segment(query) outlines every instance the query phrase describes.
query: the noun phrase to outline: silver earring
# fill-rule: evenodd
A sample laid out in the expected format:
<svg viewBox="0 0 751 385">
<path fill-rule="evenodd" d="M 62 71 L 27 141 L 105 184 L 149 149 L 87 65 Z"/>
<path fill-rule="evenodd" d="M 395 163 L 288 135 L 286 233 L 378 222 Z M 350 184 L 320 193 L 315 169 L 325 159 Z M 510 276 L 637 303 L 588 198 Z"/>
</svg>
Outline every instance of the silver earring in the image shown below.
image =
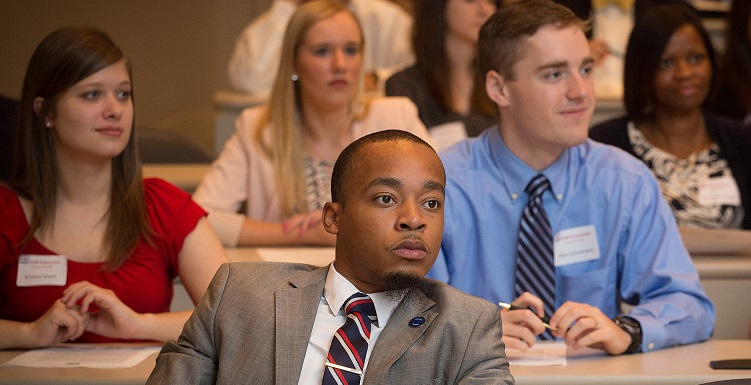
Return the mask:
<svg viewBox="0 0 751 385">
<path fill-rule="evenodd" d="M 52 123 L 50 121 L 46 121 L 45 125 L 47 128 L 51 128 L 52 127 Z"/>
<path fill-rule="evenodd" d="M 291 76 L 291 80 L 294 82 L 298 81 L 299 77 L 298 74 L 294 73 Z"/>
</svg>

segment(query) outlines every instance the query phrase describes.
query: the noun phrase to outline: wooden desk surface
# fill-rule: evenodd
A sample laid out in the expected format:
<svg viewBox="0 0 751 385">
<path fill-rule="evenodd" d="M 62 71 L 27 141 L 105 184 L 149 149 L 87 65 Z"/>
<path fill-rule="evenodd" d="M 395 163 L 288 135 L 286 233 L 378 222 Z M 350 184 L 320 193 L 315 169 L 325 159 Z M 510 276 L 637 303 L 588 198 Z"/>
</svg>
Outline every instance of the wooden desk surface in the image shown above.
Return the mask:
<svg viewBox="0 0 751 385">
<path fill-rule="evenodd" d="M 751 256 L 746 255 L 728 256 L 707 255 L 692 257 L 701 278 L 701 282 L 707 294 L 715 304 L 717 315 L 714 336 L 719 339 L 735 339 L 748 338 L 748 321 L 751 317 L 751 296 L 747 295 L 751 290 Z M 334 248 L 286 248 L 264 249 L 276 251 L 270 255 L 259 255 L 257 249 L 251 247 L 225 248 L 230 261 L 253 261 L 270 260 L 280 262 L 301 262 L 321 266 L 325 266 L 334 259 Z"/>
<path fill-rule="evenodd" d="M 647 353 L 612 357 L 600 352 L 581 355 L 568 357 L 566 366 L 533 367 L 529 366 L 512 366 L 511 371 L 515 378 L 517 385 L 534 384 L 541 385 L 552 384 L 698 384 L 726 379 L 751 378 L 751 370 L 715 370 L 707 366 L 710 360 L 741 358 L 751 358 L 751 340 L 711 340 L 703 343 L 666 349 Z"/>
<path fill-rule="evenodd" d="M 150 163 L 142 165 L 142 170 L 144 178 L 153 177 L 157 177 L 163 179 L 184 190 L 191 193 L 197 188 L 204 176 L 208 171 L 210 167 L 210 163 L 172 163 L 168 164 L 154 163 Z"/>
<path fill-rule="evenodd" d="M 245 261 L 293 262 L 310 264 L 318 266 L 324 266 L 329 264 L 334 258 L 334 247 L 298 247 L 276 248 L 267 248 L 239 247 L 237 248 L 225 248 L 225 251 L 230 261 L 234 262 Z"/>
<path fill-rule="evenodd" d="M 731 278 L 747 279 L 751 278 L 751 255 L 730 255 L 726 256 L 718 255 L 694 255 L 692 259 L 701 278 L 712 278 L 733 279 Z"/>
<path fill-rule="evenodd" d="M 747 255 L 725 256 L 708 255 L 706 256 L 698 255 L 692 257 L 701 278 L 719 278 L 728 279 L 732 278 L 751 279 L 751 256 Z M 276 251 L 286 250 L 287 257 L 274 258 L 273 261 L 282 262 L 300 262 L 323 266 L 332 261 L 334 257 L 333 248 L 321 248 L 291 247 L 287 248 L 264 248 Z M 257 248 L 251 247 L 224 248 L 231 261 L 260 261 L 265 260 L 257 253 Z M 311 250 L 319 251 L 311 254 Z"/>
<path fill-rule="evenodd" d="M 132 368 L 115 369 L 71 368 L 46 368 L 8 367 L 0 366 L 0 385 L 39 385 L 60 384 L 69 385 L 92 384 L 143 385 L 155 366 L 156 353 Z M 24 352 L 23 350 L 0 350 L 0 365 Z M 157 343 L 145 343 L 140 345 L 160 345 Z"/>
<path fill-rule="evenodd" d="M 566 366 L 533 367 L 527 366 L 512 366 L 511 371 L 518 385 L 535 384 L 695 384 L 726 379 L 743 378 L 751 378 L 751 370 L 714 370 L 708 367 L 709 360 L 737 358 L 751 358 L 751 340 L 711 340 L 703 343 L 668 349 L 642 354 L 612 357 L 599 353 L 588 353 L 584 355 L 568 357 Z M 143 384 L 153 369 L 156 355 L 152 356 L 133 368 L 123 369 L 47 368 L 0 367 L 0 384 L 28 385 L 33 384 Z M 0 363 L 4 363 L 23 351 L 0 351 Z"/>
</svg>

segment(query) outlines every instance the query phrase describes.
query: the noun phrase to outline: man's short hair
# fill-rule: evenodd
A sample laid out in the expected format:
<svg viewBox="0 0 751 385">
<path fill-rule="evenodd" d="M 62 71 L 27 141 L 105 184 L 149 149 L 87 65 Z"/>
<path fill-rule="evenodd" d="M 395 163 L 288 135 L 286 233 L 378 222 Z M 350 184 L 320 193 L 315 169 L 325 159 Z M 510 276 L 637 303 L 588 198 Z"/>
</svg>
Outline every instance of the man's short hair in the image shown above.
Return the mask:
<svg viewBox="0 0 751 385">
<path fill-rule="evenodd" d="M 421 144 L 432 149 L 430 145 L 422 139 L 415 135 L 409 132 L 401 130 L 384 130 L 369 134 L 358 139 L 347 146 L 339 155 L 333 168 L 331 180 L 331 192 L 332 202 L 343 204 L 343 198 L 346 192 L 345 184 L 345 180 L 351 177 L 358 154 L 362 148 L 369 144 L 374 143 L 403 140 Z"/>
<path fill-rule="evenodd" d="M 523 0 L 504 6 L 487 20 L 479 32 L 478 49 L 478 66 L 482 80 L 489 70 L 494 70 L 509 80 L 515 80 L 514 65 L 523 58 L 524 48 L 524 38 L 530 37 L 543 27 L 550 25 L 560 28 L 565 28 L 571 26 L 577 26 L 584 32 L 589 31 L 589 23 L 578 18 L 569 8 L 549 0 Z"/>
</svg>

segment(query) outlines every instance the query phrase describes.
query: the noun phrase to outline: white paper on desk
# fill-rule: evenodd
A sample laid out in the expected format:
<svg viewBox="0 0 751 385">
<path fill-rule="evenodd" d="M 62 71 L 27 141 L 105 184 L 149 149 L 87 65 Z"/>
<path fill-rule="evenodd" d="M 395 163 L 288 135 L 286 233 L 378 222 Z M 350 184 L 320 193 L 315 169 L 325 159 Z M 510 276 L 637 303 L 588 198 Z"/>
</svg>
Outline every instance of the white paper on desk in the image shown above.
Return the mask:
<svg viewBox="0 0 751 385">
<path fill-rule="evenodd" d="M 33 350 L 23 353 L 6 362 L 2 366 L 17 366 L 47 368 L 68 368 L 77 367 L 111 369 L 133 367 L 152 355 L 159 352 L 161 346 L 133 347 L 100 347 L 88 345 L 78 346 L 55 347 Z"/>
<path fill-rule="evenodd" d="M 506 355 L 509 361 L 510 365 L 529 366 L 566 366 L 566 357 L 567 347 L 564 341 L 537 341 L 533 347 L 523 352 L 519 350 L 510 348 L 506 348 Z"/>
<path fill-rule="evenodd" d="M 273 262 L 289 262 L 304 263 L 321 266 L 324 266 L 334 260 L 335 252 L 333 247 L 305 247 L 303 248 L 260 248 L 256 249 L 259 256 L 262 261 Z"/>
<path fill-rule="evenodd" d="M 751 231 L 747 230 L 727 229 L 708 229 L 702 228 L 681 226 L 679 229 L 683 242 L 690 255 L 751 255 Z"/>
</svg>

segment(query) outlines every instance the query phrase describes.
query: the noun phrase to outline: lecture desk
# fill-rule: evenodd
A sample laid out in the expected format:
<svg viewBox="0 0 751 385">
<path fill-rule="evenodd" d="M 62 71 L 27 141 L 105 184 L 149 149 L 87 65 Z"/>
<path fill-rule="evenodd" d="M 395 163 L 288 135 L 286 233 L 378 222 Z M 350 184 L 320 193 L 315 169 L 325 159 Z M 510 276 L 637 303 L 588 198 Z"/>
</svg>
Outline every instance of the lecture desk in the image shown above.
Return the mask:
<svg viewBox="0 0 751 385">
<path fill-rule="evenodd" d="M 142 170 L 144 178 L 156 177 L 160 178 L 180 188 L 189 193 L 192 193 L 200 183 L 203 177 L 208 171 L 210 167 L 210 163 L 147 163 L 142 165 Z"/>
<path fill-rule="evenodd" d="M 703 343 L 640 354 L 611 357 L 599 352 L 591 351 L 578 355 L 569 355 L 566 366 L 531 367 L 527 366 L 512 366 L 511 371 L 518 385 L 534 384 L 539 385 L 551 384 L 558 385 L 585 384 L 680 384 L 693 385 L 726 379 L 751 378 L 751 370 L 713 370 L 708 365 L 709 360 L 737 358 L 751 358 L 751 340 L 711 340 Z M 148 377 L 155 363 L 156 353 L 137 366 L 127 369 L 97 369 L 71 368 L 57 369 L 10 367 L 0 367 L 0 385 L 11 384 L 18 385 L 41 384 L 143 384 Z M 4 363 L 22 351 L 0 351 L 0 363 Z"/>
<path fill-rule="evenodd" d="M 543 367 L 521 366 L 511 367 L 511 373 L 515 377 L 517 385 L 577 384 L 581 385 L 592 384 L 625 384 L 658 385 L 698 384 L 729 379 L 747 378 L 751 379 L 751 370 L 716 370 L 709 367 L 709 360 L 744 358 L 751 358 L 751 340 L 710 340 L 702 343 L 665 349 L 641 354 L 613 356 L 592 349 L 579 353 L 569 351 L 566 366 L 551 366 Z"/>
<path fill-rule="evenodd" d="M 715 304 L 717 314 L 715 328 L 714 338 L 721 339 L 741 339 L 748 338 L 748 324 L 751 319 L 751 266 L 751 255 L 746 254 L 730 255 L 721 255 L 695 254 L 692 258 L 699 274 L 702 285 L 705 291 Z M 301 262 L 321 266 L 328 264 L 334 257 L 333 248 L 319 248 L 322 252 L 309 255 L 309 250 L 317 248 L 288 248 L 289 252 L 284 257 L 278 256 L 272 260 L 282 262 Z M 259 261 L 264 260 L 258 253 L 257 248 L 247 247 L 224 248 L 230 261 Z"/>
<path fill-rule="evenodd" d="M 0 385 L 92 385 L 96 384 L 109 385 L 143 385 L 154 367 L 157 354 L 155 353 L 134 367 L 121 369 L 66 368 L 45 368 L 11 367 L 0 366 Z M 0 350 L 0 365 L 25 351 L 16 350 Z M 157 343 L 138 343 L 137 345 L 161 345 Z"/>
</svg>

